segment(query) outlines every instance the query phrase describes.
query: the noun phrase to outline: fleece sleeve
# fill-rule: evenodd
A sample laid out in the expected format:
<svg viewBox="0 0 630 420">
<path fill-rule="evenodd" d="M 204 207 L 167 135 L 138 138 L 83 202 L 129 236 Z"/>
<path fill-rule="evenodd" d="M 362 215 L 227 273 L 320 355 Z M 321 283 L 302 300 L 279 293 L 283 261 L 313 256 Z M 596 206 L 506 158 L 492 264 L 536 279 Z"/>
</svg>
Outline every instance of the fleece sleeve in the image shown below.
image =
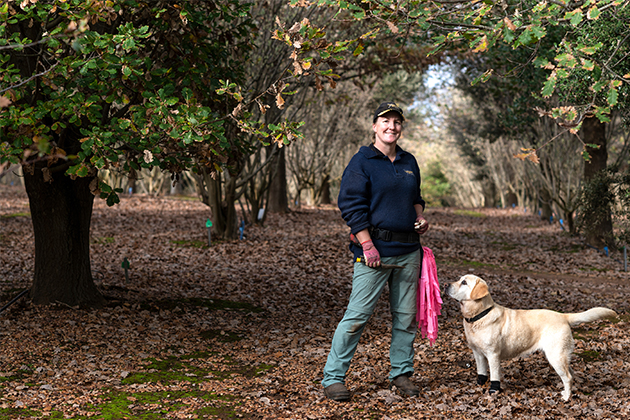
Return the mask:
<svg viewBox="0 0 630 420">
<path fill-rule="evenodd" d="M 360 231 L 369 227 L 370 197 L 370 182 L 366 174 L 354 165 L 350 164 L 346 169 L 342 177 L 338 202 L 342 217 L 350 228 L 352 233 L 355 234 Z"/>
<path fill-rule="evenodd" d="M 414 205 L 419 204 L 422 206 L 423 210 L 425 209 L 426 203 L 424 199 L 422 198 L 421 189 L 421 177 L 419 168 L 414 158 L 415 167 L 414 171 L 415 170 L 417 182 L 418 193 L 416 198 L 414 199 L 413 203 Z"/>
</svg>

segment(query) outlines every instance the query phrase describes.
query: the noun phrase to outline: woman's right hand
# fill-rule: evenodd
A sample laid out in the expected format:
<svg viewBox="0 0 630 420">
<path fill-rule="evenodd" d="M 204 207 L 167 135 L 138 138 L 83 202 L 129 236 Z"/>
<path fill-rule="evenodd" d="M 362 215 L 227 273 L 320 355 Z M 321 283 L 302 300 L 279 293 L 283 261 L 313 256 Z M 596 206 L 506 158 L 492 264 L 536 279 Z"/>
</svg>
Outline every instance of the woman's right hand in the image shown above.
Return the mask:
<svg viewBox="0 0 630 420">
<path fill-rule="evenodd" d="M 363 251 L 365 262 L 366 265 L 373 268 L 377 267 L 381 265 L 381 260 L 380 255 L 378 251 L 371 240 L 366 241 L 361 243 Z"/>
</svg>

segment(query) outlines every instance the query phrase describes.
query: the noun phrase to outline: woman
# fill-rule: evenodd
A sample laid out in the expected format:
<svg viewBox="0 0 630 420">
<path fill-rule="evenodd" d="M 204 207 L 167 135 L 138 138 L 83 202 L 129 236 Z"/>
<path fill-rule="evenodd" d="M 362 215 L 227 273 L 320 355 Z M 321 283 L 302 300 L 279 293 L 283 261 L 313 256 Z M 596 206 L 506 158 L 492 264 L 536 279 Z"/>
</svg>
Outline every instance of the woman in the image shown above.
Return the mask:
<svg viewBox="0 0 630 420">
<path fill-rule="evenodd" d="M 353 157 L 343 173 L 338 201 L 342 216 L 351 229 L 352 242 L 350 248 L 354 254 L 354 261 L 362 257 L 364 262 L 355 262 L 352 291 L 346 311 L 335 332 L 324 372 L 323 384 L 325 395 L 332 400 L 345 401 L 350 399 L 350 393 L 345 386 L 345 376 L 363 331 L 386 284 L 389 285 L 390 308 L 392 315 L 392 335 L 390 349 L 391 368 L 389 377 L 391 384 L 408 396 L 417 396 L 420 390 L 408 379 L 413 373 L 413 343 L 417 329 L 416 318 L 416 296 L 423 251 L 418 236 L 425 233 L 429 226 L 423 215 L 425 203 L 421 196 L 419 168 L 414 157 L 400 148 L 397 143 L 402 133 L 404 118 L 402 110 L 393 102 L 386 102 L 379 105 L 373 117 L 374 142 L 369 146 L 363 146 Z M 380 264 L 397 265 L 404 268 L 383 268 Z"/>
</svg>

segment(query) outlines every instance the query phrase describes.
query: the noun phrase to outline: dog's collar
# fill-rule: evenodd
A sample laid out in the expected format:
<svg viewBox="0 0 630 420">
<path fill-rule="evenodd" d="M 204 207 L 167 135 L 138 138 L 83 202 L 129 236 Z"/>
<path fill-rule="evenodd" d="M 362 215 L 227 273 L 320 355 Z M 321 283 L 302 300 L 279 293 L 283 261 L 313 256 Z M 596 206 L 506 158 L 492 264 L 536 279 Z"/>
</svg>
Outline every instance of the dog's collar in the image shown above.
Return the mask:
<svg viewBox="0 0 630 420">
<path fill-rule="evenodd" d="M 473 323 L 479 320 L 488 314 L 494 307 L 495 306 L 491 306 L 477 315 L 471 318 L 463 318 L 469 323 Z"/>
</svg>

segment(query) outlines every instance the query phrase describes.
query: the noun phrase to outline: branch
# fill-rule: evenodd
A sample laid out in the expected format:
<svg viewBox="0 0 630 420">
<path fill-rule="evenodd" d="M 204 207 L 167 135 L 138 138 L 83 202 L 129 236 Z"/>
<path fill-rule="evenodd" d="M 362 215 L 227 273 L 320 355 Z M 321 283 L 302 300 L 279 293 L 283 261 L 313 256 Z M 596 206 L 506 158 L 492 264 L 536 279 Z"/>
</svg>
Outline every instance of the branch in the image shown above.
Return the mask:
<svg viewBox="0 0 630 420">
<path fill-rule="evenodd" d="M 53 66 L 46 70 L 40 73 L 34 75 L 16 85 L 10 86 L 4 89 L 0 90 L 0 94 L 11 89 L 14 89 L 19 87 L 27 83 L 36 78 L 44 75 L 48 73 L 54 69 L 58 64 L 59 63 L 57 63 L 53 65 Z"/>
<path fill-rule="evenodd" d="M 265 162 L 264 162 L 244 179 L 243 179 L 235 185 L 237 189 L 242 187 L 254 177 L 258 173 L 270 163 L 279 151 L 279 147 L 275 144 L 274 144 L 272 152 L 267 158 Z"/>
<path fill-rule="evenodd" d="M 42 39 L 28 44 L 10 44 L 2 46 L 0 46 L 0 51 L 5 50 L 12 49 L 27 48 L 41 44 L 46 42 L 50 39 L 57 38 L 67 37 L 67 35 L 59 34 L 60 35 L 50 36 Z"/>
</svg>

